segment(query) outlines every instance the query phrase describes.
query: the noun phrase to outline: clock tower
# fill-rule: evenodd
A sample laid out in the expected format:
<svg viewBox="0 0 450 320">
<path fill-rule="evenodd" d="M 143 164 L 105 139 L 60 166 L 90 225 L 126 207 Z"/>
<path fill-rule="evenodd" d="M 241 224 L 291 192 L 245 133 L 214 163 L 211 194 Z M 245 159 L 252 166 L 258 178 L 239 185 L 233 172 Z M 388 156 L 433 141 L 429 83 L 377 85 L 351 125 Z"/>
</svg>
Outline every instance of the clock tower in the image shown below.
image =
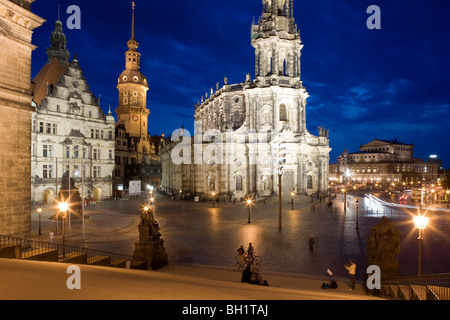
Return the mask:
<svg viewBox="0 0 450 320">
<path fill-rule="evenodd" d="M 143 139 L 147 139 L 148 127 L 148 118 L 150 111 L 146 108 L 147 100 L 147 90 L 149 89 L 147 79 L 140 71 L 140 54 L 137 50 L 139 43 L 135 40 L 134 17 L 135 5 L 132 1 L 132 30 L 130 40 L 127 42 L 128 50 L 125 54 L 125 69 L 118 78 L 119 103 L 116 109 L 117 119 L 117 124 L 124 124 L 126 131 L 131 138 Z"/>
</svg>

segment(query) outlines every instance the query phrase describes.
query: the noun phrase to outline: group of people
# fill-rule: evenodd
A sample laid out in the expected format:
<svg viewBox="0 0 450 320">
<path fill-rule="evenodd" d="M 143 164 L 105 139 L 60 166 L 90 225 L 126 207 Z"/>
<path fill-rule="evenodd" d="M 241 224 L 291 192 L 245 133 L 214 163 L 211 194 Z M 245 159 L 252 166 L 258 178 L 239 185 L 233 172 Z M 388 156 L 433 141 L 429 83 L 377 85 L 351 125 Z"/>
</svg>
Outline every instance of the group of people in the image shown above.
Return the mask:
<svg viewBox="0 0 450 320">
<path fill-rule="evenodd" d="M 237 250 L 239 258 L 241 260 L 241 265 L 245 265 L 245 268 L 242 273 L 241 279 L 241 283 L 247 283 L 268 286 L 267 280 L 264 280 L 258 270 L 254 267 L 252 271 L 252 262 L 246 263 L 245 260 L 245 251 L 242 244 Z M 250 241 L 247 251 L 247 257 L 253 258 L 254 252 L 254 247 Z"/>
<path fill-rule="evenodd" d="M 251 270 L 251 263 L 247 263 L 242 273 L 241 283 L 247 283 L 263 285 L 268 286 L 267 280 L 263 280 L 261 274 L 256 270 Z M 355 290 L 356 261 L 352 258 L 344 267 L 348 272 L 351 284 L 350 290 Z M 237 250 L 239 257 L 242 257 L 242 264 L 244 264 L 245 258 L 245 250 L 242 244 Z M 333 279 L 330 284 L 323 283 L 322 288 L 330 288 L 334 289 L 337 288 L 337 284 Z M 309 245 L 309 249 L 313 251 L 313 246 L 315 241 L 310 231 L 308 237 Z M 247 252 L 247 256 L 253 257 L 254 251 L 254 247 L 250 241 Z M 331 270 L 329 273 L 331 277 L 332 275 Z"/>
</svg>

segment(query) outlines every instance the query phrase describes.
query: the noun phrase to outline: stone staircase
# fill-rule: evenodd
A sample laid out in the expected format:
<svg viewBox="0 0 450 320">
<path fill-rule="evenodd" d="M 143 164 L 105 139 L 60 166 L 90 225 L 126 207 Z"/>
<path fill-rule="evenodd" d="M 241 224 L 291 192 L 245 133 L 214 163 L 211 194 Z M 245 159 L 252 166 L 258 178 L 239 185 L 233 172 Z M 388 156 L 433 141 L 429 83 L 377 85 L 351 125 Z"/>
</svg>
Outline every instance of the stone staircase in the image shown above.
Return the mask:
<svg viewBox="0 0 450 320">
<path fill-rule="evenodd" d="M 73 246 L 69 246 L 55 243 L 38 241 L 14 237 L 0 235 L 0 258 L 16 259 L 40 261 L 58 262 L 76 264 L 81 264 L 113 267 L 122 268 L 129 268 L 140 269 L 144 263 L 143 259 L 130 256 Z"/>
<path fill-rule="evenodd" d="M 382 284 L 379 295 L 385 298 L 393 300 L 450 300 L 450 287 L 449 282 L 450 278 L 450 274 L 440 274 L 436 275 L 427 275 L 422 277 L 424 278 L 418 277 L 413 279 L 411 278 L 401 281 L 397 280 Z M 435 285 L 432 283 L 438 283 Z"/>
</svg>

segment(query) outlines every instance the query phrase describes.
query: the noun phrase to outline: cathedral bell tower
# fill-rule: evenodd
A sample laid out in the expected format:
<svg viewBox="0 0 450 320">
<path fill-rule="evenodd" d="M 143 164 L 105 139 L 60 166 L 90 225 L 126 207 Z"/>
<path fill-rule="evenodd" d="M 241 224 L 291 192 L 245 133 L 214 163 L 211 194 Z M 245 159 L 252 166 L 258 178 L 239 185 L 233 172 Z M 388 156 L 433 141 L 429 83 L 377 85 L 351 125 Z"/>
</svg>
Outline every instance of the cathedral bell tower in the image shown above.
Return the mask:
<svg viewBox="0 0 450 320">
<path fill-rule="evenodd" d="M 118 106 L 115 110 L 118 118 L 117 122 L 125 125 L 126 132 L 133 138 L 146 138 L 148 131 L 148 118 L 150 111 L 146 108 L 147 100 L 147 90 L 149 89 L 147 79 L 140 71 L 140 54 L 137 50 L 139 45 L 135 38 L 135 30 L 134 26 L 135 14 L 135 5 L 132 1 L 132 28 L 130 40 L 127 42 L 128 50 L 125 54 L 125 69 L 119 77 L 117 88 L 119 92 L 119 102 Z"/>
<path fill-rule="evenodd" d="M 302 46 L 300 36 L 293 14 L 293 0 L 263 0 L 263 13 L 258 23 L 251 28 L 251 43 L 255 50 L 255 77 L 264 84 L 280 77 L 285 77 L 284 81 L 295 82 L 300 81 L 300 58 Z"/>
</svg>

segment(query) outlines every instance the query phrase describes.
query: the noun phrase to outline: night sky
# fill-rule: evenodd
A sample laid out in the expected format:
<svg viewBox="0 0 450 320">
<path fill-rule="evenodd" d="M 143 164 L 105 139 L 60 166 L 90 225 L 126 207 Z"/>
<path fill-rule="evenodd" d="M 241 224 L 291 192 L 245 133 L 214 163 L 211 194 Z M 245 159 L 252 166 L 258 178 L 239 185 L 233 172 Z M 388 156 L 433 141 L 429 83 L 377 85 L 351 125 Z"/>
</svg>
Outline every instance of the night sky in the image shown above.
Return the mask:
<svg viewBox="0 0 450 320">
<path fill-rule="evenodd" d="M 310 95 L 307 101 L 307 127 L 312 134 L 318 135 L 317 125 L 330 129 L 330 159 L 333 164 L 346 147 L 349 152 L 359 151 L 359 146 L 376 138 L 414 144 L 414 157 L 425 159 L 432 153 L 444 160 L 444 167 L 450 167 L 449 129 L 450 125 L 450 2 L 446 0 L 340 0 L 294 0 L 294 14 L 304 46 L 301 59 L 303 83 Z M 257 21 L 262 12 L 262 0 L 174 0 L 170 1 L 136 0 L 136 37 L 141 55 L 141 71 L 149 80 L 148 105 L 150 109 L 149 131 L 152 135 L 169 134 L 182 125 L 192 132 L 196 102 L 227 76 L 230 84 L 243 82 L 248 72 L 254 77 L 254 51 L 250 43 L 250 28 L 253 20 Z M 61 15 L 71 57 L 76 53 L 85 76 L 95 96 L 101 95 L 101 106 L 106 114 L 109 104 L 114 113 L 118 101 L 117 78 L 125 68 L 125 53 L 131 33 L 131 1 L 37 0 L 32 6 L 32 11 L 48 21 L 33 34 L 33 43 L 39 47 L 33 52 L 32 77 L 36 75 L 47 60 L 46 52 L 60 3 Z M 370 5 L 378 5 L 381 10 L 381 30 L 369 30 L 365 24 L 370 15 L 365 12 Z M 65 24 L 70 15 L 65 10 L 71 5 L 78 5 L 81 10 L 81 30 L 69 30 Z"/>
</svg>

